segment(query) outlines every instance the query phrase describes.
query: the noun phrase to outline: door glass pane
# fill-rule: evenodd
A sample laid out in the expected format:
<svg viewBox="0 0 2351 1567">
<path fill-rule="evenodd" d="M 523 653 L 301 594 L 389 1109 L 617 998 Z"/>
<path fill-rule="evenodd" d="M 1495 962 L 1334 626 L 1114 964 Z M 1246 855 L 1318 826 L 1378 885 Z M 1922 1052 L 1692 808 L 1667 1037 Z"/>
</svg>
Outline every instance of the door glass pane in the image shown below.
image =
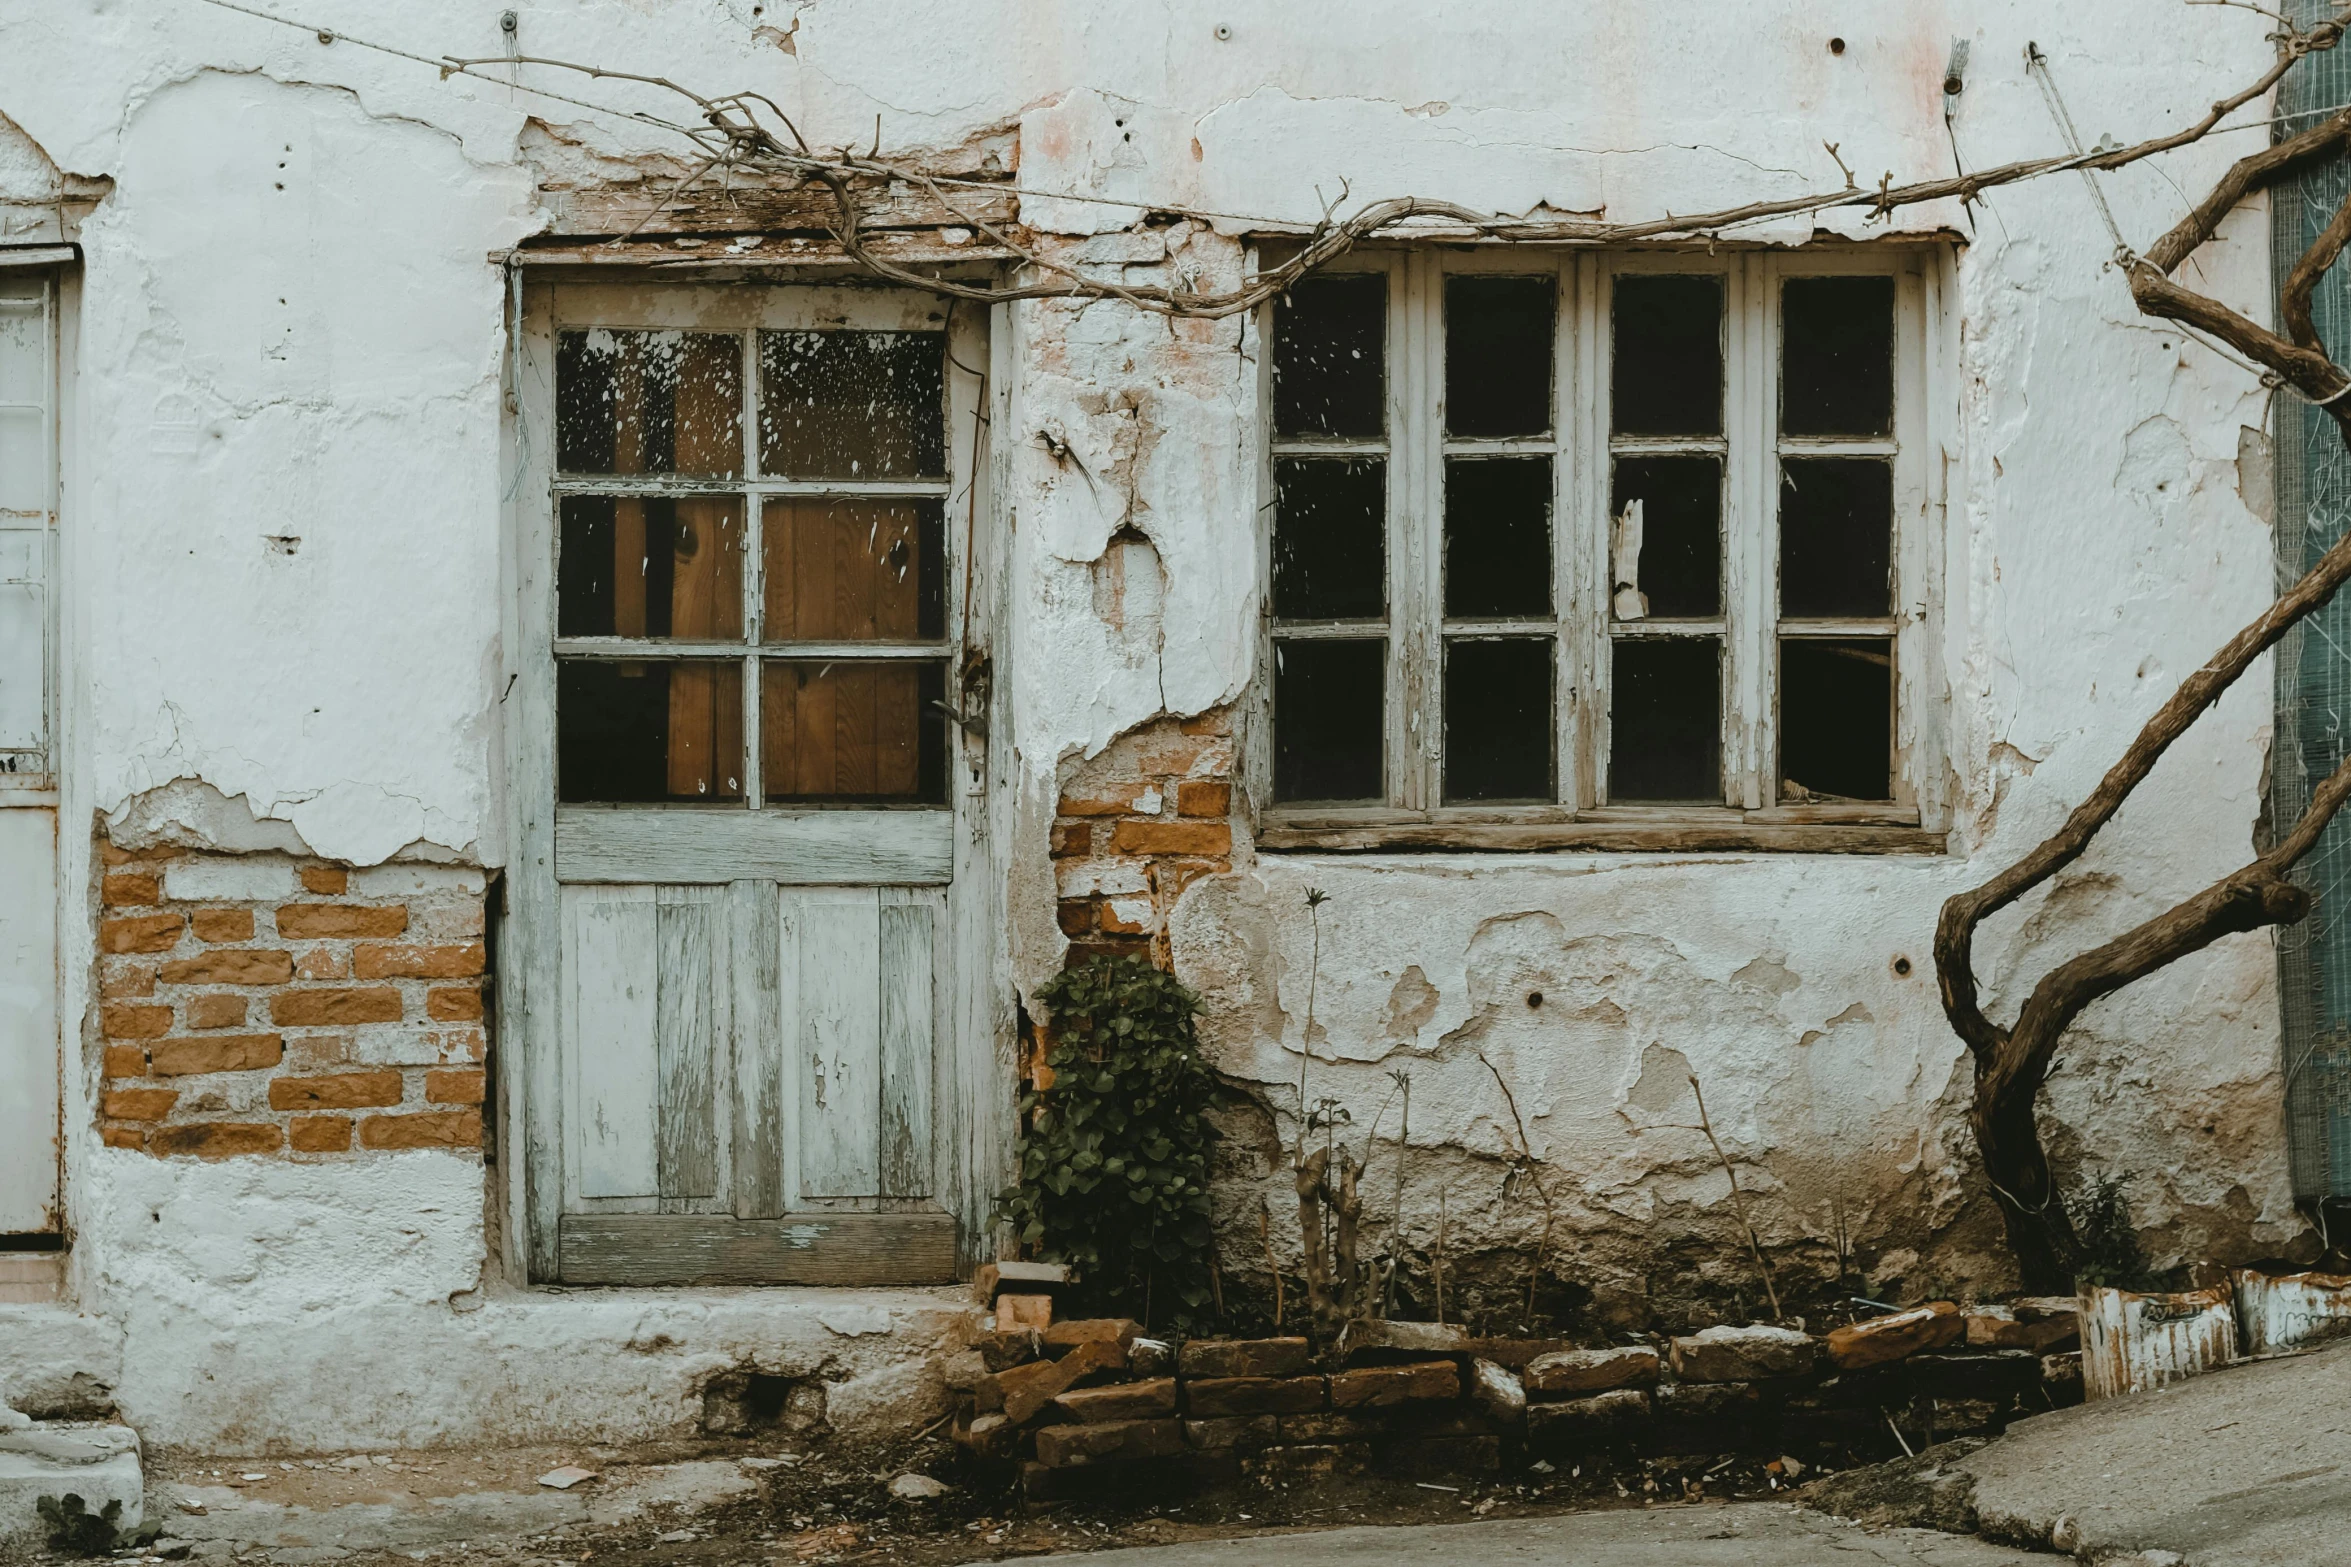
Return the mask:
<svg viewBox="0 0 2351 1567">
<path fill-rule="evenodd" d="M 1300 281 L 1276 304 L 1273 367 L 1274 428 L 1277 435 L 1379 438 L 1384 432 L 1384 350 L 1387 279 L 1382 275 L 1325 276 Z"/>
<path fill-rule="evenodd" d="M 1444 613 L 1452 617 L 1549 616 L 1553 601 L 1551 542 L 1552 459 L 1535 458 L 1447 458 L 1445 464 L 1444 565 Z"/>
<path fill-rule="evenodd" d="M 0 583 L 0 751 L 34 750 L 44 745 L 44 604 L 41 586 L 29 583 Z M 16 771 L 5 754 L 0 754 L 0 772 Z M 39 759 L 25 758 L 26 771 Z M 25 535 L 37 541 L 39 535 Z"/>
<path fill-rule="evenodd" d="M 564 660 L 558 663 L 558 798 L 566 802 L 714 802 L 741 800 L 744 747 L 741 663 L 732 661 Z"/>
<path fill-rule="evenodd" d="M 569 496 L 561 502 L 561 542 L 557 578 L 559 636 L 616 636 L 663 639 L 726 640 L 743 635 L 742 498 Z"/>
<path fill-rule="evenodd" d="M 1884 436 L 1891 429 L 1894 279 L 1887 276 L 1790 278 L 1783 284 L 1781 433 L 1790 436 Z"/>
<path fill-rule="evenodd" d="M 558 467 L 565 472 L 587 474 L 670 473 L 732 477 L 741 473 L 741 341 L 733 335 L 656 331 L 594 329 L 559 333 L 556 371 Z"/>
<path fill-rule="evenodd" d="M 1386 615 L 1385 459 L 1282 458 L 1275 461 L 1276 502 L 1273 543 L 1273 613 L 1280 619 L 1378 618 Z"/>
<path fill-rule="evenodd" d="M 1720 642 L 1716 638 L 1679 637 L 1650 639 L 1619 639 L 1613 643 L 1609 793 L 1611 803 L 1662 802 L 1722 803 L 1720 716 Z"/>
<path fill-rule="evenodd" d="M 1274 718 L 1276 799 L 1284 801 L 1376 801 L 1384 796 L 1383 759 L 1385 640 L 1278 640 L 1275 646 Z"/>
<path fill-rule="evenodd" d="M 29 298 L 10 299 L 0 295 L 0 404 L 46 405 L 48 395 L 47 348 L 48 324 L 43 300 L 38 293 Z"/>
<path fill-rule="evenodd" d="M 1457 276 L 1447 278 L 1445 286 L 1446 375 L 1445 425 L 1449 434 L 1464 437 L 1538 436 L 1552 428 L 1552 384 L 1556 282 L 1555 278 Z"/>
<path fill-rule="evenodd" d="M 1553 716 L 1553 643 L 1547 639 L 1480 640 L 1447 638 L 1444 677 L 1444 799 L 1449 803 L 1485 801 L 1550 801 L 1554 799 L 1555 726 Z"/>
<path fill-rule="evenodd" d="M 1833 639 L 1787 638 L 1780 641 L 1780 801 L 1786 803 L 1828 800 L 1883 801 L 1891 798 L 1891 748 L 1893 645 L 1889 639 Z"/>
<path fill-rule="evenodd" d="M 1782 616 L 1880 617 L 1891 613 L 1891 466 L 1883 460 L 1866 458 L 1786 458 L 1780 488 L 1780 600 Z"/>
<path fill-rule="evenodd" d="M 768 332 L 761 335 L 761 407 L 759 413 L 762 471 L 770 477 L 874 480 L 945 474 L 944 405 L 945 333 L 829 330 Z"/>
<path fill-rule="evenodd" d="M 767 641 L 936 640 L 945 636 L 944 507 L 938 500 L 769 499 L 763 504 L 763 635 Z"/>
<path fill-rule="evenodd" d="M 46 436 L 47 412 L 36 408 L 0 408 L 0 511 L 44 512 L 48 509 L 50 489 Z"/>
<path fill-rule="evenodd" d="M 1619 621 L 1665 618 L 1710 618 L 1722 613 L 1721 461 L 1712 455 L 1625 457 L 1615 459 L 1610 510 L 1611 615 Z"/>
<path fill-rule="evenodd" d="M 937 662 L 792 662 L 773 660 L 762 665 L 762 739 L 763 793 L 768 803 L 946 803 L 945 664 Z"/>
<path fill-rule="evenodd" d="M 1619 435 L 1712 436 L 1722 432 L 1723 348 L 1723 279 L 1715 274 L 1620 274 L 1613 279 L 1612 429 Z"/>
</svg>

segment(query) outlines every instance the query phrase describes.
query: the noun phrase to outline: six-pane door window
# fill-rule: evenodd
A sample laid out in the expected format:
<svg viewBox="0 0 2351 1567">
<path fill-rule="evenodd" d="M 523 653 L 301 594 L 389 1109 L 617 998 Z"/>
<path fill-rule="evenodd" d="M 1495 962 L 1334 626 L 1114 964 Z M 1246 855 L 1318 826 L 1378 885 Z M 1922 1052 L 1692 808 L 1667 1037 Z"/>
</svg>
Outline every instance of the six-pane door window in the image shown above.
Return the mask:
<svg viewBox="0 0 2351 1567">
<path fill-rule="evenodd" d="M 1898 752 L 1902 513 L 1917 511 L 1917 398 L 1898 395 L 1921 352 L 1915 264 L 1907 258 L 1586 256 L 1554 264 L 1454 259 L 1421 253 L 1299 283 L 1272 315 L 1271 778 L 1276 809 L 1343 820 L 1537 817 L 1582 809 L 1751 809 L 1900 820 L 1916 806 Z"/>
<path fill-rule="evenodd" d="M 945 804 L 948 592 L 944 511 L 947 482 L 944 331 L 774 330 L 731 332 L 596 329 L 557 333 L 557 795 L 566 803 Z"/>
</svg>

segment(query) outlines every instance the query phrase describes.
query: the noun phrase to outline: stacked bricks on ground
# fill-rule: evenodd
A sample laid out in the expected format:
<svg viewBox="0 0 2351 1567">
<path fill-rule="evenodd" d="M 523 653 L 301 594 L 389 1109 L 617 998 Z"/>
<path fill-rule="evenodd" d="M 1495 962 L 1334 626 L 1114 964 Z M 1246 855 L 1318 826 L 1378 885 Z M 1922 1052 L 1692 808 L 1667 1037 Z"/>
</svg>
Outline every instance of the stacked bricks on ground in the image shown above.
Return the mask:
<svg viewBox="0 0 2351 1567">
<path fill-rule="evenodd" d="M 1067 1274 L 1055 1264 L 1005 1263 L 980 1269 L 979 1296 L 996 1307 L 974 1343 L 948 1361 L 944 1375 L 959 1399 L 953 1434 L 975 1456 L 1018 1466 L 1026 1495 L 1055 1500 L 1148 1481 L 1210 1482 L 1252 1475 L 1304 1476 L 1365 1467 L 1405 1476 L 1494 1472 L 1523 1459 L 1605 1452 L 1713 1453 L 1751 1446 L 1888 1442 L 1886 1418 L 1926 1408 L 1939 1427 L 1914 1433 L 1930 1440 L 1982 1431 L 2079 1396 L 2077 1370 L 2068 1397 L 2065 1347 L 2077 1334 L 2071 1299 L 1969 1309 L 1940 1301 L 1817 1336 L 1777 1326 L 1717 1327 L 1660 1342 L 1580 1349 L 1557 1340 L 1485 1338 L 1448 1325 L 1379 1321 L 1353 1322 L 1319 1367 L 1305 1338 L 1161 1343 L 1124 1318 L 1067 1320 L 1054 1315 Z"/>
<path fill-rule="evenodd" d="M 1098 955 L 1151 955 L 1168 910 L 1192 879 L 1231 869 L 1234 747 L 1228 714 L 1216 712 L 1189 719 L 1163 719 L 1123 735 L 1097 756 L 1070 768 L 1063 783 L 1050 845 L 1058 882 L 1060 928 L 1071 941 L 1070 963 Z"/>
<path fill-rule="evenodd" d="M 162 1156 L 362 1157 L 405 1148 L 480 1149 L 484 1093 L 484 880 L 479 870 L 400 863 L 358 870 L 275 855 L 227 856 L 103 846 L 96 1030 L 103 1045 L 102 1133 L 107 1145 Z"/>
</svg>

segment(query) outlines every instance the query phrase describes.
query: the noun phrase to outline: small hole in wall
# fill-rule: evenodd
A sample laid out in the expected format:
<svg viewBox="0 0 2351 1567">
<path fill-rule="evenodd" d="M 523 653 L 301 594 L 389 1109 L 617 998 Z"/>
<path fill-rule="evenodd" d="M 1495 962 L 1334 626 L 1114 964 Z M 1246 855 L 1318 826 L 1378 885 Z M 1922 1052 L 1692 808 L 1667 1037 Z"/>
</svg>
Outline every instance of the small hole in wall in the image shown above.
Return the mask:
<svg viewBox="0 0 2351 1567">
<path fill-rule="evenodd" d="M 1540 1008 L 1544 1001 L 1543 993 L 1539 991 L 1530 991 L 1526 998 L 1526 1003 L 1529 1008 Z"/>
<path fill-rule="evenodd" d="M 793 1384 L 793 1378 L 753 1372 L 748 1378 L 742 1401 L 744 1413 L 749 1423 L 755 1426 L 773 1425 L 781 1421 Z"/>
<path fill-rule="evenodd" d="M 1846 41 L 1841 37 L 1832 37 L 1828 44 L 1829 51 L 1834 55 L 1842 55 L 1846 50 Z"/>
<path fill-rule="evenodd" d="M 1895 975 L 1906 977 L 1912 972 L 1912 962 L 1905 956 L 1897 956 L 1893 961 L 1892 967 Z"/>
</svg>

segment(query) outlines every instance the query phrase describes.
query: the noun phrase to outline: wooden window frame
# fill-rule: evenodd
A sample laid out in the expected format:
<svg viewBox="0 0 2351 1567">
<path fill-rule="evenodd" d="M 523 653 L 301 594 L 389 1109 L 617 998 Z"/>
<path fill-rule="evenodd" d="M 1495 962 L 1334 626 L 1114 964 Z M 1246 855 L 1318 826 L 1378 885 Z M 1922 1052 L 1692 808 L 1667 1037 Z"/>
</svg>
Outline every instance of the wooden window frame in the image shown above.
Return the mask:
<svg viewBox="0 0 2351 1567">
<path fill-rule="evenodd" d="M 1432 246 L 1361 251 L 1332 269 L 1388 279 L 1386 429 L 1380 440 L 1290 439 L 1264 428 L 1259 540 L 1261 581 L 1271 583 L 1275 459 L 1306 454 L 1387 457 L 1388 655 L 1384 719 L 1385 802 L 1329 805 L 1271 799 L 1271 670 L 1278 640 L 1368 634 L 1377 622 L 1307 625 L 1275 621 L 1268 594 L 1260 618 L 1260 680 L 1249 765 L 1259 848 L 1272 851 L 1517 850 L 1943 853 L 1949 827 L 1941 641 L 1943 486 L 1955 442 L 1948 402 L 1948 250 L 1940 246 L 1604 251 Z M 1556 801 L 1541 804 L 1447 805 L 1442 798 L 1442 638 L 1470 627 L 1441 617 L 1444 457 L 1474 453 L 1552 453 L 1554 613 L 1501 629 L 1555 637 Z M 1610 461 L 1620 451 L 1711 450 L 1724 458 L 1724 609 L 1719 621 L 1614 625 L 1608 612 Z M 1781 803 L 1777 785 L 1777 649 L 1780 636 L 1888 636 L 1896 644 L 1891 803 Z M 1723 639 L 1723 805 L 1613 804 L 1607 798 L 1610 645 L 1619 638 L 1717 634 Z M 1778 616 L 1778 480 L 1782 455 L 1885 454 L 1894 466 L 1893 614 L 1864 621 L 1802 620 Z M 1895 279 L 1894 418 L 1890 440 L 1783 439 L 1779 432 L 1780 285 L 1791 277 L 1871 274 Z M 1720 438 L 1611 437 L 1609 304 L 1616 275 L 1707 272 L 1724 279 L 1724 429 Z M 1444 280 L 1451 275 L 1556 276 L 1553 430 L 1547 437 L 1468 441 L 1444 435 Z M 1274 302 L 1259 315 L 1260 406 L 1270 411 Z"/>
<path fill-rule="evenodd" d="M 66 293 L 70 283 L 70 248 L 36 247 L 0 254 L 0 276 L 19 286 L 28 281 L 38 286 L 38 304 L 28 314 L 37 320 L 35 335 L 45 356 L 36 376 L 42 401 L 32 403 L 0 402 L 0 407 L 17 414 L 31 413 L 42 437 L 38 460 L 47 482 L 33 510 L 0 510 L 0 585 L 12 589 L 31 588 L 39 600 L 39 732 L 35 746 L 0 752 L 0 805 L 56 804 L 60 743 L 60 645 L 57 583 L 60 561 L 58 522 L 62 495 L 64 368 L 66 361 Z"/>
</svg>

